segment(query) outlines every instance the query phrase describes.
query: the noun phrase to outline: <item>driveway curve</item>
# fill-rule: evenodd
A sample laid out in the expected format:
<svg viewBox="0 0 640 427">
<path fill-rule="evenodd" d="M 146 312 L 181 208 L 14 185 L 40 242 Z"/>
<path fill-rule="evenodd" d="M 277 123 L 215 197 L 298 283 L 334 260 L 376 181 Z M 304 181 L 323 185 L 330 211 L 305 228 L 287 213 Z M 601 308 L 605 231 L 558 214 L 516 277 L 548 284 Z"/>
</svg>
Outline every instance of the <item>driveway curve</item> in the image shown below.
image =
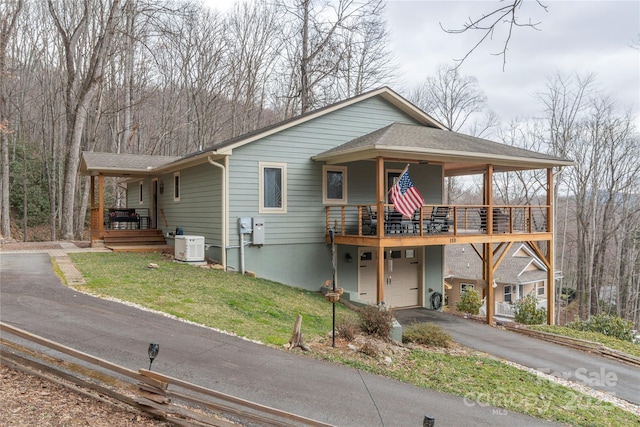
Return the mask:
<svg viewBox="0 0 640 427">
<path fill-rule="evenodd" d="M 236 396 L 338 426 L 392 426 L 405 427 L 422 425 L 425 414 L 435 418 L 437 426 L 486 425 L 510 427 L 552 425 L 556 424 L 498 409 L 469 404 L 461 398 L 421 388 L 349 368 L 278 350 L 123 304 L 90 296 L 63 286 L 53 272 L 49 254 L 14 254 L 0 253 L 0 319 L 4 322 L 63 344 L 132 369 L 146 368 L 148 363 L 146 350 L 150 342 L 160 343 L 160 352 L 153 366 L 155 371 Z"/>
<path fill-rule="evenodd" d="M 466 346 L 503 359 L 508 360 L 533 369 L 581 384 L 613 395 L 640 406 L 640 369 L 634 366 L 603 357 L 549 342 L 540 340 L 511 331 L 494 327 L 450 314 L 424 309 L 396 310 L 395 317 L 403 326 L 416 322 L 432 322 L 441 326 L 448 331 L 454 340 Z"/>
</svg>

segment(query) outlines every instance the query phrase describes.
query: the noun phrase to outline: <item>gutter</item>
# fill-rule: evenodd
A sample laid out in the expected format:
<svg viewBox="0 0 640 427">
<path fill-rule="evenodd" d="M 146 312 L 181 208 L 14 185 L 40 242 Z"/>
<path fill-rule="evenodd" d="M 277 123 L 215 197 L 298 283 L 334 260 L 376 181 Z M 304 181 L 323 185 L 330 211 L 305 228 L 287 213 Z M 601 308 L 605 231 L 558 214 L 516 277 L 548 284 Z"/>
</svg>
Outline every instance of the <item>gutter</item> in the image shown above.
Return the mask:
<svg viewBox="0 0 640 427">
<path fill-rule="evenodd" d="M 223 248 L 222 253 L 222 260 L 221 260 L 224 271 L 227 269 L 227 256 L 228 232 L 227 228 L 228 220 L 228 208 L 227 210 L 228 202 L 227 198 L 228 190 L 228 181 L 227 177 L 228 163 L 228 156 L 224 156 L 224 166 L 212 160 L 210 155 L 206 158 L 210 164 L 221 169 L 222 177 L 222 194 L 221 201 L 222 213 L 221 236 L 222 240 L 221 247 Z"/>
</svg>

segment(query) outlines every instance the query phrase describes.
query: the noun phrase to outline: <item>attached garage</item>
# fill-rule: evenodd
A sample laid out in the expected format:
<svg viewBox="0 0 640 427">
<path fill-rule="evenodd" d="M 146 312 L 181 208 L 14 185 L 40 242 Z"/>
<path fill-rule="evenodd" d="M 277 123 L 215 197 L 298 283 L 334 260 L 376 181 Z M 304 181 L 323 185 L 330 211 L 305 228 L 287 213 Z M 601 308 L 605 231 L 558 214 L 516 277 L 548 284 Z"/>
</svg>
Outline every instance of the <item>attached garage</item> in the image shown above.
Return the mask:
<svg viewBox="0 0 640 427">
<path fill-rule="evenodd" d="M 421 306 L 420 296 L 422 292 L 421 276 L 422 270 L 421 254 L 418 248 L 386 248 L 384 252 L 385 259 L 384 284 L 385 303 L 389 308 Z M 376 248 L 359 248 L 358 299 L 362 302 L 376 305 L 376 278 L 377 252 Z"/>
</svg>

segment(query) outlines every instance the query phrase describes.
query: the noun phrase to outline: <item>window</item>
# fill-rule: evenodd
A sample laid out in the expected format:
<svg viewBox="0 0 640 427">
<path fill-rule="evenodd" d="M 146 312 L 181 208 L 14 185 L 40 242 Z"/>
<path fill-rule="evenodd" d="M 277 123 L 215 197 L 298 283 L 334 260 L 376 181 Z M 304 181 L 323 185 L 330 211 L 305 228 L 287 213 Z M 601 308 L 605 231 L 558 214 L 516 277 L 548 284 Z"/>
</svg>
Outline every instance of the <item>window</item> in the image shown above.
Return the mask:
<svg viewBox="0 0 640 427">
<path fill-rule="evenodd" d="M 508 285 L 505 285 L 504 288 L 504 302 L 512 302 L 512 286 Z"/>
<path fill-rule="evenodd" d="M 545 294 L 545 284 L 543 283 L 541 283 L 537 285 L 537 295 L 540 296 L 544 296 Z"/>
<path fill-rule="evenodd" d="M 286 213 L 287 209 L 287 193 L 286 184 L 287 180 L 286 173 L 286 164 L 280 163 L 273 163 L 259 162 L 259 189 L 260 193 L 259 198 L 260 200 L 259 213 Z"/>
<path fill-rule="evenodd" d="M 139 184 L 139 204 L 143 204 L 143 181 L 140 181 Z"/>
<path fill-rule="evenodd" d="M 363 252 L 360 257 L 362 261 L 369 261 L 373 259 L 372 252 L 368 251 L 367 252 Z"/>
<path fill-rule="evenodd" d="M 472 290 L 475 290 L 475 288 L 473 284 L 465 283 L 461 283 L 460 286 L 460 291 L 461 293 Z"/>
<path fill-rule="evenodd" d="M 173 187 L 174 201 L 180 201 L 180 172 L 175 172 L 174 175 L 173 183 L 174 183 Z"/>
<path fill-rule="evenodd" d="M 347 204 L 347 168 L 339 166 L 323 166 L 323 203 L 328 204 L 337 203 Z"/>
<path fill-rule="evenodd" d="M 392 170 L 390 169 L 386 171 L 386 190 L 387 203 L 391 203 L 390 198 L 390 192 L 391 188 L 394 184 L 396 179 L 399 178 L 402 173 L 402 170 Z"/>
</svg>

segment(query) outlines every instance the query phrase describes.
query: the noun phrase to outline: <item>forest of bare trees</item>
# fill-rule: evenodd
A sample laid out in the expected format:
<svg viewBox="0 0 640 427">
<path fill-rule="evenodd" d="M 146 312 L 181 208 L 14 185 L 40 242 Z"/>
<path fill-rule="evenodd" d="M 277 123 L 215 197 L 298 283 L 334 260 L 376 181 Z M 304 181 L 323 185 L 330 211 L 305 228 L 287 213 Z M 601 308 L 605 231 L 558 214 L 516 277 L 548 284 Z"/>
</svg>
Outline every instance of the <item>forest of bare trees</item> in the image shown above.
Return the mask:
<svg viewBox="0 0 640 427">
<path fill-rule="evenodd" d="M 1 235 L 8 239 L 14 233 L 29 241 L 31 227 L 47 225 L 47 239 L 79 239 L 83 236 L 89 200 L 89 183 L 77 174 L 82 150 L 159 155 L 183 155 L 275 122 L 384 85 L 393 85 L 397 78 L 384 17 L 384 0 L 279 0 L 275 2 L 239 1 L 224 14 L 187 0 L 0 0 L 0 49 Z M 577 289 L 581 317 L 607 311 L 640 323 L 640 143 L 635 119 L 611 95 L 602 93 L 593 75 L 550 75 L 545 89 L 536 98 L 541 115 L 504 124 L 487 107 L 487 97 L 473 76 L 462 74 L 462 68 L 442 66 L 406 92 L 406 97 L 451 129 L 575 160 L 577 166 L 556 173 L 556 268 L 564 273 L 562 285 Z M 545 180 L 532 171 L 498 176 L 495 182 L 496 199 L 509 203 L 535 203 Z M 461 202 L 474 189 L 450 179 L 447 190 L 450 203 Z M 108 192 L 114 203 L 123 195 L 114 179 Z"/>
</svg>

